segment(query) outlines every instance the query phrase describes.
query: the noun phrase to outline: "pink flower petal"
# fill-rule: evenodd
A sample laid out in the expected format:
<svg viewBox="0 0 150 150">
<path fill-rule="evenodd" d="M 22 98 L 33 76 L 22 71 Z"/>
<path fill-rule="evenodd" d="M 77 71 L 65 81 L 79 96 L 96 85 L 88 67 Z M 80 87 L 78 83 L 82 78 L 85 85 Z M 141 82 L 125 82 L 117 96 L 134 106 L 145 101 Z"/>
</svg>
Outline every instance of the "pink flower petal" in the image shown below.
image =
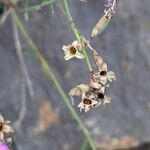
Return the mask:
<svg viewBox="0 0 150 150">
<path fill-rule="evenodd" d="M 4 144 L 1 144 L 0 146 L 0 150 L 9 150 L 8 146 Z"/>
</svg>

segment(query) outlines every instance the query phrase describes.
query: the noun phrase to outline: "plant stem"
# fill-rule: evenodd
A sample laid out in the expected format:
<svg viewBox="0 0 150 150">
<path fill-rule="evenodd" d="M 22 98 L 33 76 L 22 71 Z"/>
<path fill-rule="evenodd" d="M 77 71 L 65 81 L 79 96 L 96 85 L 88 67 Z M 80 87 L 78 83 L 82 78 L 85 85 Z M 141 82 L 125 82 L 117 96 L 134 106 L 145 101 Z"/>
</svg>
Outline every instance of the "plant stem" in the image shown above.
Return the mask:
<svg viewBox="0 0 150 150">
<path fill-rule="evenodd" d="M 26 8 L 22 11 L 27 12 L 32 11 L 36 11 L 40 10 L 44 7 L 51 4 L 57 0 L 47 0 L 49 1 L 44 1 L 40 4 L 28 7 L 26 10 Z"/>
<path fill-rule="evenodd" d="M 70 102 L 70 101 L 67 96 L 63 90 L 54 73 L 53 72 L 52 68 L 51 67 L 47 62 L 40 52 L 39 50 L 30 37 L 26 31 L 24 27 L 19 18 L 14 9 L 12 9 L 11 13 L 13 18 L 15 21 L 22 34 L 32 48 L 33 51 L 35 52 L 36 56 L 38 59 L 41 65 L 41 67 L 46 76 L 53 81 L 53 83 L 58 91 L 60 95 L 64 101 L 68 108 L 70 112 L 83 131 L 87 140 L 91 146 L 92 150 L 96 150 L 96 147 L 93 141 L 89 132 L 85 126 L 82 122 L 77 114 L 73 108 Z"/>
<path fill-rule="evenodd" d="M 75 36 L 80 43 L 82 44 L 81 34 L 78 29 L 77 29 L 75 25 L 70 11 L 67 0 L 64 0 L 64 5 L 66 12 L 67 19 L 73 31 Z M 89 57 L 85 48 L 82 48 L 83 53 L 85 57 L 87 65 L 90 71 L 92 71 L 92 66 L 90 62 Z"/>
<path fill-rule="evenodd" d="M 23 52 L 21 43 L 18 30 L 16 24 L 14 20 L 12 20 L 13 26 L 13 31 L 15 42 L 16 49 L 16 53 L 18 57 L 18 59 L 20 63 L 20 67 L 25 80 L 26 85 L 30 96 L 33 101 L 35 95 L 34 92 L 33 87 L 28 71 L 23 55 Z"/>
<path fill-rule="evenodd" d="M 87 150 L 89 145 L 89 144 L 85 138 L 84 141 L 82 145 L 81 150 Z"/>
</svg>

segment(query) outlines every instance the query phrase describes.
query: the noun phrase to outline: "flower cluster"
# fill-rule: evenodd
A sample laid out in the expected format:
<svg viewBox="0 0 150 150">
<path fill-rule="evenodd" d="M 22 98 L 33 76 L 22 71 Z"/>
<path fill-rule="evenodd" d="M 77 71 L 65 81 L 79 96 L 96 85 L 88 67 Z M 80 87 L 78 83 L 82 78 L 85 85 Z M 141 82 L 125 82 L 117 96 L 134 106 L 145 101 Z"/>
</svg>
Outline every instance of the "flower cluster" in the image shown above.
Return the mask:
<svg viewBox="0 0 150 150">
<path fill-rule="evenodd" d="M 13 129 L 9 126 L 10 122 L 11 121 L 4 120 L 3 116 L 1 114 L 0 116 L 0 143 L 8 143 L 6 142 L 11 141 L 11 134 L 13 131 Z"/>
<path fill-rule="evenodd" d="M 90 109 L 95 107 L 95 108 L 103 104 L 104 105 L 111 102 L 110 101 L 111 99 L 107 96 L 105 95 L 106 87 L 109 87 L 108 81 L 111 82 L 114 80 L 116 80 L 115 74 L 113 71 L 109 71 L 107 67 L 107 66 L 106 62 L 105 64 L 102 58 L 96 51 L 92 49 L 90 45 L 88 44 L 90 49 L 92 50 L 93 54 L 93 59 L 95 64 L 97 68 L 96 70 L 90 72 L 89 83 L 90 84 L 81 84 L 76 86 L 70 90 L 69 94 L 71 97 L 72 98 L 74 96 L 81 96 L 81 101 L 78 106 L 80 109 L 80 111 L 84 110 L 86 112 L 90 110 Z"/>
<path fill-rule="evenodd" d="M 110 103 L 111 99 L 106 95 L 106 88 L 109 87 L 109 82 L 111 82 L 116 79 L 115 74 L 113 71 L 109 71 L 107 65 L 103 60 L 103 59 L 97 52 L 97 51 L 92 48 L 90 44 L 90 41 L 87 41 L 80 33 L 80 38 L 76 38 L 80 41 L 75 41 L 67 46 L 64 45 L 62 48 L 64 51 L 65 56 L 64 57 L 66 61 L 72 58 L 76 58 L 83 59 L 84 57 L 82 53 L 82 48 L 86 47 L 90 49 L 92 53 L 94 63 L 96 67 L 95 68 L 97 69 L 92 70 L 92 67 L 89 67 L 90 71 L 89 82 L 88 84 L 80 84 L 76 86 L 70 90 L 69 94 L 71 98 L 72 102 L 74 102 L 73 99 L 74 96 L 81 96 L 81 102 L 77 105 L 80 109 L 80 111 L 84 110 L 86 112 L 90 110 L 91 108 L 95 108 L 101 105 L 106 105 L 104 104 Z M 105 28 L 106 28 L 112 17 L 115 14 L 116 10 L 116 0 L 108 0 L 108 2 L 105 6 L 104 14 L 100 19 L 93 29 L 92 31 L 91 38 L 97 36 L 102 33 Z M 87 61 L 89 63 L 86 54 L 85 57 Z"/>
</svg>

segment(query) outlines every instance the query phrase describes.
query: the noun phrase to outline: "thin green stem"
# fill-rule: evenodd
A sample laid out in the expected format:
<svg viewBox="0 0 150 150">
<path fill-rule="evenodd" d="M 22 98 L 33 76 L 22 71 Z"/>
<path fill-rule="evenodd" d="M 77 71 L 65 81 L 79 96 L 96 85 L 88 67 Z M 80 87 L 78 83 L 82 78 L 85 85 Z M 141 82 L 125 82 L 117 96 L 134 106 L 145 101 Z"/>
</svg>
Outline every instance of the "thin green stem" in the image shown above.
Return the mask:
<svg viewBox="0 0 150 150">
<path fill-rule="evenodd" d="M 89 132 L 85 126 L 82 122 L 77 114 L 73 108 L 70 102 L 70 101 L 65 93 L 62 88 L 60 84 L 56 78 L 55 74 L 54 74 L 52 69 L 50 65 L 47 62 L 40 52 L 39 50 L 30 37 L 26 31 L 24 27 L 19 18 L 14 9 L 12 9 L 12 16 L 21 32 L 24 37 L 28 42 L 30 46 L 31 46 L 33 51 L 35 52 L 36 56 L 38 59 L 41 65 L 41 67 L 46 76 L 53 81 L 53 83 L 58 91 L 60 95 L 64 101 L 68 108 L 70 112 L 83 131 L 87 140 L 91 146 L 92 148 L 92 150 L 96 150 L 96 147 L 93 141 Z"/>
<path fill-rule="evenodd" d="M 71 14 L 68 4 L 67 0 L 64 0 L 64 6 L 66 11 L 67 17 L 67 19 L 73 31 L 75 36 L 80 43 L 82 43 L 81 38 L 81 34 L 77 28 L 76 27 Z M 82 50 L 86 60 L 87 65 L 90 71 L 92 71 L 92 66 L 90 62 L 89 57 L 85 48 L 82 49 Z"/>
<path fill-rule="evenodd" d="M 51 4 L 57 0 L 46 0 L 48 1 L 44 1 L 40 4 L 36 4 L 38 5 L 31 6 L 26 9 L 26 7 L 23 11 L 25 12 L 34 11 L 42 10 L 41 9 L 46 6 Z"/>
<path fill-rule="evenodd" d="M 82 145 L 81 150 L 87 150 L 89 145 L 89 144 L 85 138 L 84 141 Z"/>
<path fill-rule="evenodd" d="M 25 10 L 24 17 L 27 22 L 29 19 L 28 11 L 27 11 L 29 6 L 28 5 L 28 0 L 26 0 L 25 5 L 25 9 L 24 7 Z"/>
</svg>

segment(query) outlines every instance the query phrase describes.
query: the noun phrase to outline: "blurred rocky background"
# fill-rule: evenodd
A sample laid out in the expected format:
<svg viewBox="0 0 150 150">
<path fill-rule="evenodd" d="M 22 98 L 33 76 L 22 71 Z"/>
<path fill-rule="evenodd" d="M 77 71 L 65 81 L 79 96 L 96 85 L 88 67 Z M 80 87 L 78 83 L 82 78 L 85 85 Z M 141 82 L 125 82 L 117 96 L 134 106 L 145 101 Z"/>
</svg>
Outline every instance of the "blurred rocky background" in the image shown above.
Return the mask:
<svg viewBox="0 0 150 150">
<path fill-rule="evenodd" d="M 110 69 L 115 71 L 117 79 L 109 88 L 108 95 L 112 98 L 112 102 L 104 108 L 101 107 L 95 110 L 91 110 L 87 113 L 80 113 L 77 107 L 77 101 L 75 101 L 75 108 L 81 118 L 88 128 L 99 148 L 100 149 L 127 148 L 150 141 L 150 51 L 150 0 L 118 0 L 118 10 L 111 23 L 102 35 L 92 40 L 92 45 L 103 57 L 108 64 Z M 27 90 L 24 86 L 24 78 L 21 71 L 14 43 L 14 38 L 12 32 L 12 26 L 11 17 L 9 16 L 4 24 L 0 28 L 0 111 L 6 118 L 12 122 L 15 128 L 14 139 L 18 150 L 30 150 L 34 149 L 39 150 L 45 149 L 46 150 L 77 150 L 81 149 L 82 144 L 85 138 L 81 130 L 70 114 L 66 106 L 56 90 L 52 82 L 45 77 L 42 72 L 38 61 L 32 52 L 26 40 L 20 35 L 23 49 L 23 53 L 28 70 L 33 86 L 35 94 L 35 98 L 31 99 Z M 74 86 L 81 83 L 88 83 L 89 72 L 84 60 L 79 60 L 75 59 L 65 62 L 63 56 L 62 45 L 71 43 L 75 38 L 62 12 L 60 11 L 59 6 L 63 4 L 61 0 L 56 0 L 52 6 L 45 7 L 39 11 L 33 11 L 29 13 L 29 20 L 25 21 L 23 14 L 19 14 L 26 29 L 49 63 L 53 66 L 56 76 L 67 93 Z M 69 0 L 69 5 L 71 9 L 75 23 L 83 34 L 88 38 L 94 26 L 98 20 L 103 14 L 105 0 L 87 0 L 83 1 L 77 0 Z M 24 110 L 24 116 L 21 123 L 15 122 Z M 42 1 L 29 0 L 29 6 L 40 3 Z M 139 148 L 143 150 L 145 148 Z"/>
</svg>

